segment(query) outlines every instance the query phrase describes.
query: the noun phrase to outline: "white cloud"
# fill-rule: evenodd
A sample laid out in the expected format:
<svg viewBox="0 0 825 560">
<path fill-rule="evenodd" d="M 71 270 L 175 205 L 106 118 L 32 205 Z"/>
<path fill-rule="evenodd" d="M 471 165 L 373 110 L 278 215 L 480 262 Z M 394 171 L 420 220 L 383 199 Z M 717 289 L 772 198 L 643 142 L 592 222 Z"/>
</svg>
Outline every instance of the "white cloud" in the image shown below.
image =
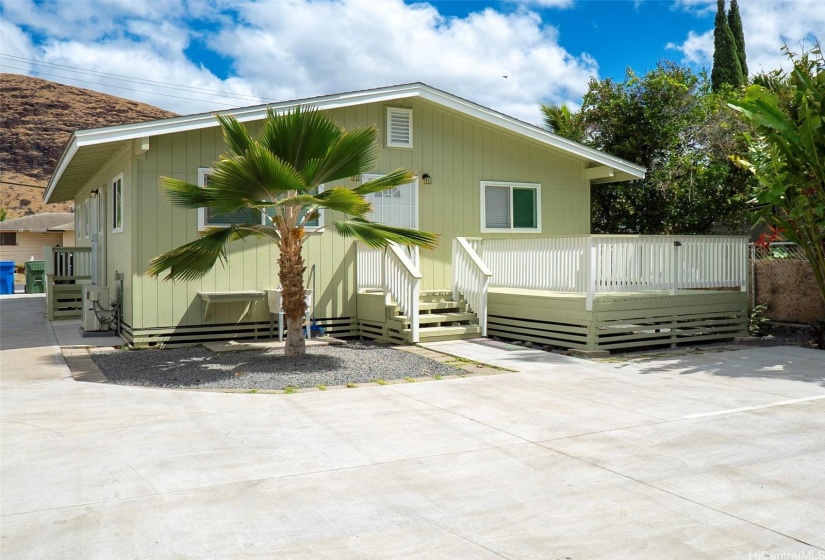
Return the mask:
<svg viewBox="0 0 825 560">
<path fill-rule="evenodd" d="M 541 121 L 538 102 L 575 103 L 586 90 L 589 78 L 599 72 L 597 62 L 585 53 L 573 55 L 559 45 L 556 28 L 544 24 L 537 14 L 524 7 L 505 14 L 489 8 L 462 18 L 444 17 L 430 3 L 406 4 L 401 0 L 213 0 L 209 3 L 171 0 L 160 3 L 132 0 L 117 2 L 90 0 L 66 2 L 53 1 L 9 0 L 3 4 L 3 54 L 16 43 L 27 58 L 138 78 L 145 82 L 120 85 L 150 93 L 113 88 L 112 81 L 89 75 L 73 76 L 99 84 L 79 83 L 46 75 L 42 77 L 140 100 L 182 113 L 216 110 L 220 105 L 196 102 L 204 96 L 160 88 L 146 80 L 233 92 L 247 97 L 217 99 L 224 107 L 255 104 L 264 100 L 282 100 L 420 81 L 536 124 Z M 231 62 L 231 78 L 222 79 L 187 57 L 187 49 L 196 36 Z M 527 4 L 562 7 L 569 4 L 569 0 L 530 0 Z M 38 72 L 56 74 L 54 67 L 33 65 Z M 208 19 L 206 27 L 196 28 L 193 19 Z M 26 47 L 26 32 L 38 38 Z M 163 93 L 187 98 L 163 97 Z"/>
<path fill-rule="evenodd" d="M 287 3 L 279 1 L 256 2 L 240 6 L 241 25 L 222 31 L 213 46 L 234 59 L 238 73 L 264 89 L 268 96 L 285 99 L 326 92 L 354 90 L 408 82 L 421 81 L 532 122 L 540 122 L 537 104 L 544 96 L 557 103 L 580 97 L 586 90 L 589 77 L 597 72 L 596 62 L 588 56 L 574 56 L 558 45 L 556 28 L 543 25 L 538 15 L 527 10 L 505 15 L 489 8 L 460 19 L 443 17 L 429 4 L 406 5 L 400 0 L 388 0 L 378 3 L 367 0 L 348 0 L 343 2 L 294 0 Z"/>
<path fill-rule="evenodd" d="M 714 48 L 713 29 L 701 34 L 697 34 L 693 31 L 689 32 L 688 37 L 682 44 L 668 43 L 665 48 L 679 50 L 683 53 L 685 62 L 698 65 L 706 64 L 712 60 Z"/>
<path fill-rule="evenodd" d="M 784 43 L 794 51 L 798 52 L 801 44 L 810 49 L 817 37 L 821 40 L 825 39 L 825 11 L 820 0 L 788 0 L 767 2 L 758 0 L 740 0 L 739 4 L 745 38 L 748 68 L 751 75 L 763 71 L 768 71 L 781 66 L 787 68 L 787 60 L 780 50 Z M 685 41 L 680 44 L 669 44 L 668 48 L 675 48 L 683 52 L 686 62 L 705 65 L 709 68 L 712 64 L 713 46 L 713 34 L 712 30 L 699 34 L 691 31 Z M 704 0 L 678 0 L 676 5 L 698 11 L 710 9 L 715 12 L 715 3 Z"/>
</svg>

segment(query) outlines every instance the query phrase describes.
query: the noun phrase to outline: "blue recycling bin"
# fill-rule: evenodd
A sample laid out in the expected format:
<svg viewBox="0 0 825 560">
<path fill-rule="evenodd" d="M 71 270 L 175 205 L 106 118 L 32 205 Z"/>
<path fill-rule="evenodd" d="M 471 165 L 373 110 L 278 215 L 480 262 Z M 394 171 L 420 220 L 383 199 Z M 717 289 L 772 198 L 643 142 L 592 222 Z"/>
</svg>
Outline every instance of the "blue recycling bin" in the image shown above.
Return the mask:
<svg viewBox="0 0 825 560">
<path fill-rule="evenodd" d="M 14 261 L 0 261 L 0 295 L 14 294 L 14 277 L 15 265 Z"/>
</svg>

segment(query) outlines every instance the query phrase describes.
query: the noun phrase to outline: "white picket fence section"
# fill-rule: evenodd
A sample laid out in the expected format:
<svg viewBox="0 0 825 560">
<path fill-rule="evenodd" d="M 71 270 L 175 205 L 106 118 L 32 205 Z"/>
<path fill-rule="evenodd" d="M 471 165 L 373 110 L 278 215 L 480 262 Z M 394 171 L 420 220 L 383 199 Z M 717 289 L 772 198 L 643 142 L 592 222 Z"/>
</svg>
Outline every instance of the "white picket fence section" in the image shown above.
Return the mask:
<svg viewBox="0 0 825 560">
<path fill-rule="evenodd" d="M 372 248 L 359 241 L 356 245 L 356 284 L 359 291 L 371 289 L 376 290 L 383 290 L 384 285 L 383 274 L 384 249 Z"/>
<path fill-rule="evenodd" d="M 543 238 L 484 239 L 477 242 L 476 250 L 482 260 L 493 273 L 492 286 L 568 292 L 585 292 L 587 279 L 585 257 L 589 243 L 589 236 L 565 236 L 561 237 Z"/>
<path fill-rule="evenodd" d="M 480 258 L 475 250 L 481 238 L 457 238 L 453 240 L 452 255 L 452 294 L 453 300 L 458 301 L 462 296 L 467 303 L 470 311 L 477 314 L 482 337 L 487 335 L 487 295 L 490 284 L 492 273 Z"/>
<path fill-rule="evenodd" d="M 746 237 L 732 236 L 686 236 L 594 235 L 545 238 L 515 239 L 484 239 L 477 243 L 477 254 L 493 273 L 491 287 L 518 288 L 587 294 L 587 309 L 591 310 L 595 294 L 609 292 L 632 292 L 668 290 L 673 294 L 679 289 L 738 287 L 743 291 L 747 290 L 747 261 L 748 241 Z"/>
<path fill-rule="evenodd" d="M 413 260 L 418 257 L 418 252 L 408 252 L 406 248 L 393 243 L 385 249 L 373 249 L 362 243 L 356 243 L 357 259 L 356 283 L 358 290 L 371 289 L 383 289 L 387 304 L 394 303 L 410 324 L 411 335 L 410 342 L 417 343 L 420 339 L 419 298 L 422 275 Z"/>
</svg>

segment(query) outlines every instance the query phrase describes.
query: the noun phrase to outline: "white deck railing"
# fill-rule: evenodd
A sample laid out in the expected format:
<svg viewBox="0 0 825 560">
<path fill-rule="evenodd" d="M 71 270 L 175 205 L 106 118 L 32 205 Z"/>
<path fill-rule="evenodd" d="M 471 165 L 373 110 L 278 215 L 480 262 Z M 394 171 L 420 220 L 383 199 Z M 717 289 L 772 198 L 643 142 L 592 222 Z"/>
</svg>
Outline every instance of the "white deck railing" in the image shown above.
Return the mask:
<svg viewBox="0 0 825 560">
<path fill-rule="evenodd" d="M 44 272 L 47 276 L 92 278 L 92 251 L 90 247 L 44 247 Z"/>
<path fill-rule="evenodd" d="M 730 236 L 626 236 L 594 235 L 583 236 L 522 239 L 484 239 L 478 245 L 477 253 L 493 274 L 491 286 L 579 293 L 587 294 L 586 308 L 591 311 L 595 294 L 609 292 L 630 292 L 668 290 L 674 295 L 678 289 L 739 287 L 743 291 L 747 291 L 747 238 Z"/>
<path fill-rule="evenodd" d="M 458 301 L 462 295 L 468 305 L 470 311 L 477 314 L 482 337 L 487 335 L 487 294 L 493 272 L 482 262 L 475 249 L 481 240 L 480 238 L 457 238 L 453 240 L 452 255 L 452 294 L 453 300 Z"/>
<path fill-rule="evenodd" d="M 357 243 L 357 261 L 356 282 L 358 290 L 381 289 L 385 295 L 387 304 L 394 303 L 410 325 L 411 342 L 416 343 L 420 341 L 419 298 L 422 274 L 411 258 L 417 256 L 417 252 L 408 253 L 407 249 L 394 243 L 384 249 L 373 249 L 362 243 Z"/>
</svg>

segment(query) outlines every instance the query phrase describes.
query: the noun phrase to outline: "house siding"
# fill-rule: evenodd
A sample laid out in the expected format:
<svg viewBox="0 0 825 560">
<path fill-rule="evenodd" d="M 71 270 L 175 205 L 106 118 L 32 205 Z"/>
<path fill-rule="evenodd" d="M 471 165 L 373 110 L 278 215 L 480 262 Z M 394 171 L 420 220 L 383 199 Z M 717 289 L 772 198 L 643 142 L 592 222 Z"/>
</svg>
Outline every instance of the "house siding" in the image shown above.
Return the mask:
<svg viewBox="0 0 825 560">
<path fill-rule="evenodd" d="M 583 162 L 541 144 L 418 98 L 390 103 L 374 103 L 330 111 L 331 116 L 347 129 L 373 124 L 377 126 L 382 159 L 374 172 L 383 173 L 402 167 L 419 174 L 428 173 L 433 177 L 432 185 L 419 184 L 419 228 L 440 234 L 440 244 L 434 251 L 422 251 L 423 289 L 446 289 L 451 285 L 451 239 L 457 236 L 481 236 L 481 180 L 541 183 L 541 236 L 585 234 L 589 232 L 589 185 L 583 176 Z M 124 233 L 113 234 L 107 223 L 107 284 L 114 286 L 114 270 L 124 271 L 124 321 L 134 329 L 175 328 L 232 324 L 239 321 L 247 305 L 243 303 L 213 304 L 204 320 L 204 305 L 197 294 L 204 291 L 262 290 L 277 287 L 277 250 L 270 241 L 252 239 L 231 244 L 226 269 L 219 264 L 203 278 L 192 282 L 167 282 L 144 275 L 150 258 L 198 238 L 198 211 L 173 207 L 158 185 L 160 176 L 168 176 L 196 183 L 198 167 L 211 167 L 226 149 L 218 127 L 152 137 L 148 153 L 134 157 L 131 150 L 124 152 L 95 177 L 77 199 L 79 206 L 90 190 L 110 183 L 114 175 L 124 173 Z M 311 235 L 305 246 L 307 288 L 316 287 L 315 314 L 316 318 L 356 317 L 355 243 L 332 232 L 331 224 L 337 217 L 326 215 L 326 232 Z M 413 149 L 387 148 L 384 131 L 387 106 L 413 109 Z M 270 318 L 265 303 L 257 303 L 243 321 L 267 322 Z M 484 233 L 484 238 L 509 235 Z"/>
</svg>

